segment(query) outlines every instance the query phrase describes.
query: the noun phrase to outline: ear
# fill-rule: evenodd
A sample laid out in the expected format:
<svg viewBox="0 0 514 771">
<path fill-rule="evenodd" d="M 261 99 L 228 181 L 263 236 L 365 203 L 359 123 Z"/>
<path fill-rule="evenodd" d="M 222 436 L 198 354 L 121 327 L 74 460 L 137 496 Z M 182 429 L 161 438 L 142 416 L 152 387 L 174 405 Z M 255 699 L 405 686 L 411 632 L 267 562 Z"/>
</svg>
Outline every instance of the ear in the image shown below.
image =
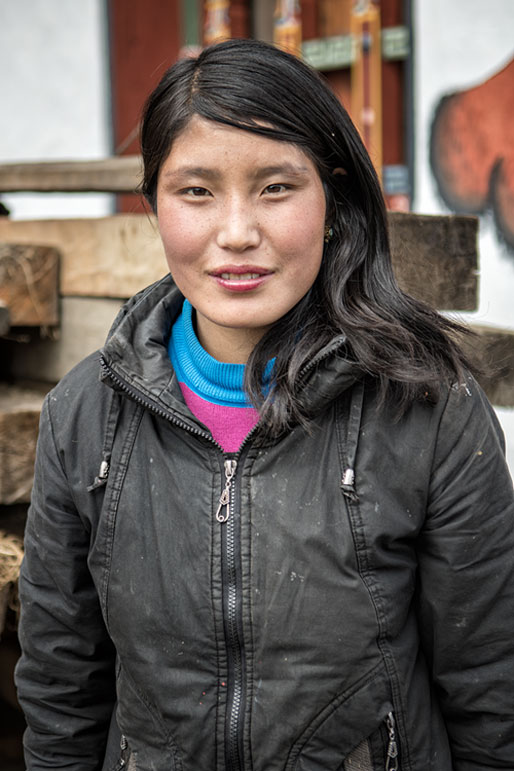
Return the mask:
<svg viewBox="0 0 514 771">
<path fill-rule="evenodd" d="M 335 206 L 333 196 L 329 192 L 328 186 L 324 181 L 325 194 L 327 201 L 326 223 L 331 222 L 334 216 L 335 212 Z M 331 176 L 346 176 L 347 174 L 346 170 L 342 167 L 337 167 L 332 170 Z"/>
</svg>

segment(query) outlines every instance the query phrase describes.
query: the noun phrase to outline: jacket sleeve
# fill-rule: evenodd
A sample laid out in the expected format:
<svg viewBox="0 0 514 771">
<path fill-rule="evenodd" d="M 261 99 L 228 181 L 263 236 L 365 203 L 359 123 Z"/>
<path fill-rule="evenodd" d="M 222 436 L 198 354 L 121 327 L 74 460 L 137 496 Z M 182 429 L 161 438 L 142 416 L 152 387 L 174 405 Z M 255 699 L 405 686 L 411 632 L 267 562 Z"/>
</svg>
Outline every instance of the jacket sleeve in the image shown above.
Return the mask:
<svg viewBox="0 0 514 771">
<path fill-rule="evenodd" d="M 102 767 L 108 728 L 114 704 L 114 650 L 105 628 L 96 591 L 87 564 L 90 535 L 75 506 L 55 444 L 47 398 L 42 411 L 36 461 L 35 478 L 25 537 L 25 556 L 20 575 L 21 615 L 19 633 L 22 655 L 16 669 L 18 695 L 28 725 L 24 739 L 27 771 L 66 769 L 70 771 L 96 771 Z"/>
<path fill-rule="evenodd" d="M 420 629 L 449 735 L 454 771 L 485 771 L 491 769 L 512 769 L 514 762 L 514 498 L 511 478 L 504 459 L 503 436 L 493 411 L 477 384 L 470 378 L 468 382 L 451 390 L 439 427 L 431 483 L 427 516 L 419 547 Z"/>
</svg>

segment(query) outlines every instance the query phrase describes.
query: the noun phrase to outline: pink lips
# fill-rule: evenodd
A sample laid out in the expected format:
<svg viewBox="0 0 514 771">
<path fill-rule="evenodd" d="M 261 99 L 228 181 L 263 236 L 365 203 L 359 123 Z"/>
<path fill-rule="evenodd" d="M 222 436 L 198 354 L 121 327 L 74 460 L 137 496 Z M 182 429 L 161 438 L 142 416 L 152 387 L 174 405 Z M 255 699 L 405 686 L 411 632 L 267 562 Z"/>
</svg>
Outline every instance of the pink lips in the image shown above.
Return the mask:
<svg viewBox="0 0 514 771">
<path fill-rule="evenodd" d="M 248 265 L 226 265 L 211 272 L 210 274 L 221 287 L 233 292 L 247 292 L 255 289 L 262 285 L 273 273 L 273 272 L 258 266 Z"/>
</svg>

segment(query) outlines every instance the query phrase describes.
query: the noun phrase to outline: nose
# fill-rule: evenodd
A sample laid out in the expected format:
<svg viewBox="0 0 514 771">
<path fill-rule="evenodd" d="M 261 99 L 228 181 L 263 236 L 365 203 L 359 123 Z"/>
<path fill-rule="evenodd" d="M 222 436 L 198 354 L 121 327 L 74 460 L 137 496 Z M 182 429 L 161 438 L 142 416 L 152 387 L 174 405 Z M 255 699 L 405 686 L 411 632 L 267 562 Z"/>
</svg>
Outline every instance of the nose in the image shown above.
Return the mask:
<svg viewBox="0 0 514 771">
<path fill-rule="evenodd" d="M 241 252 L 259 245 L 260 241 L 260 231 L 253 207 L 251 203 L 238 199 L 233 199 L 225 203 L 218 225 L 217 240 L 217 245 L 221 248 L 237 252 Z"/>
</svg>

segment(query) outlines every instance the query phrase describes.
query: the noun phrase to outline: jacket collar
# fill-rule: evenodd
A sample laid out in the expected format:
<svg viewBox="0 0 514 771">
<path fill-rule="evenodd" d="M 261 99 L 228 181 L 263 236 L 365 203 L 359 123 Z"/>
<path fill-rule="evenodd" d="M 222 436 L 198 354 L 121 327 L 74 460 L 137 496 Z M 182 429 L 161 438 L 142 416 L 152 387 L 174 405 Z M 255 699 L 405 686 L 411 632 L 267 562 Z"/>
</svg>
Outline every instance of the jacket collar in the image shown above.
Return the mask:
<svg viewBox="0 0 514 771">
<path fill-rule="evenodd" d="M 359 364 L 347 358 L 346 351 L 346 339 L 344 335 L 339 335 L 322 349 L 318 353 L 304 370 L 302 375 L 300 392 L 298 396 L 302 409 L 306 414 L 314 416 L 318 414 L 345 391 L 352 387 L 356 382 L 363 379 L 363 371 Z"/>
<path fill-rule="evenodd" d="M 101 354 L 106 367 L 121 380 L 147 397 L 162 403 L 168 409 L 188 414 L 180 396 L 167 350 L 167 346 L 172 325 L 180 312 L 184 298 L 168 275 L 133 297 L 118 314 Z M 304 412 L 313 416 L 319 413 L 331 402 L 364 376 L 360 366 L 345 356 L 345 335 L 339 335 L 321 350 L 301 373 L 301 384 L 298 397 Z M 104 369 L 103 379 L 108 379 Z"/>
</svg>

